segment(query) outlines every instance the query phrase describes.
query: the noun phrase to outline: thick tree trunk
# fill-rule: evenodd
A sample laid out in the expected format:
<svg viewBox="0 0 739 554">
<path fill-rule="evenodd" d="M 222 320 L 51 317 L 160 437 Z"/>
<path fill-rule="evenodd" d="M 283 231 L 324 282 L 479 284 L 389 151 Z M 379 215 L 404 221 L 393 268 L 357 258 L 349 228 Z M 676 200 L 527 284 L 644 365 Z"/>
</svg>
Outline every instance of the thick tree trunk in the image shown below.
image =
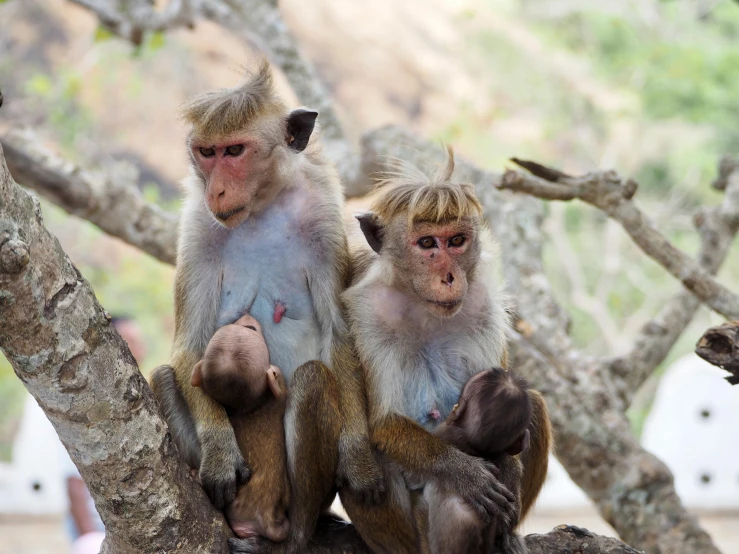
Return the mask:
<svg viewBox="0 0 739 554">
<path fill-rule="evenodd" d="M 153 552 L 211 553 L 224 552 L 230 532 L 221 514 L 215 511 L 178 456 L 150 389 L 123 340 L 118 335 L 90 287 L 64 253 L 57 240 L 44 228 L 38 201 L 13 182 L 0 147 L 0 347 L 17 374 L 50 419 L 92 493 L 107 530 L 103 552 Z"/>
</svg>

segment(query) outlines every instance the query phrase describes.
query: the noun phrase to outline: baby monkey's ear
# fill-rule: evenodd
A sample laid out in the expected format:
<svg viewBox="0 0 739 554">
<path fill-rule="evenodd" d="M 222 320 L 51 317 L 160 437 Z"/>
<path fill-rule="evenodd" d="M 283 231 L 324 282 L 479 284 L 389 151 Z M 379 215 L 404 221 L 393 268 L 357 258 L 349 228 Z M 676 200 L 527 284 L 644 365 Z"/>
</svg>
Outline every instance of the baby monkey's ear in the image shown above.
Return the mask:
<svg viewBox="0 0 739 554">
<path fill-rule="evenodd" d="M 202 387 L 202 360 L 195 365 L 192 373 L 191 380 L 191 385 L 195 387 Z"/>
<path fill-rule="evenodd" d="M 464 410 L 465 402 L 460 398 L 460 402 L 454 405 L 448 417 L 448 421 L 452 422 L 456 422 L 461 416 Z"/>
<path fill-rule="evenodd" d="M 460 403 L 456 403 L 453 407 L 451 412 L 449 412 L 449 416 L 446 421 L 453 422 L 454 422 L 458 420 L 460 415 L 462 415 L 462 409 L 459 404 Z"/>
<path fill-rule="evenodd" d="M 283 399 L 286 395 L 285 380 L 279 368 L 273 365 L 267 370 L 267 377 L 268 385 L 272 393 L 277 399 Z"/>
</svg>

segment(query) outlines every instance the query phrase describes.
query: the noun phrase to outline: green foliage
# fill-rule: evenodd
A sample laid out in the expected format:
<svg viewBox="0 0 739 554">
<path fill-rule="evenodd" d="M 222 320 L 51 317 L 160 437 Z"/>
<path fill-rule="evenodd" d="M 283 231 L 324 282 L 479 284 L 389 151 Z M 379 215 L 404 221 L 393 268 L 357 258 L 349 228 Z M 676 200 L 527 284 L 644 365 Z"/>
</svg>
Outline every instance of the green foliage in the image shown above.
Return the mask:
<svg viewBox="0 0 739 554">
<path fill-rule="evenodd" d="M 114 37 L 114 34 L 106 27 L 102 25 L 98 25 L 95 32 L 93 39 L 96 43 L 104 42 Z"/>
<path fill-rule="evenodd" d="M 739 128 L 736 124 L 737 108 L 736 98 L 739 93 L 739 50 L 736 45 L 739 34 L 739 7 L 727 0 L 722 2 L 701 22 L 689 8 L 689 2 L 680 1 L 662 4 L 658 12 L 660 21 L 648 24 L 627 10 L 620 14 L 602 11 L 595 7 L 573 12 L 555 22 L 548 20 L 539 27 L 555 43 L 587 55 L 601 76 L 615 85 L 632 87 L 640 93 L 645 116 L 656 121 L 673 118 L 714 126 L 720 147 L 731 149 L 739 148 Z"/>
<path fill-rule="evenodd" d="M 89 115 L 77 102 L 78 97 L 82 89 L 83 81 L 79 73 L 74 70 L 63 70 L 52 79 L 49 75 L 41 73 L 35 73 L 26 81 L 24 89 L 30 100 L 38 105 L 43 105 L 47 114 L 48 122 L 60 140 L 64 148 L 72 150 L 77 137 L 88 132 L 92 125 L 92 121 Z"/>
</svg>

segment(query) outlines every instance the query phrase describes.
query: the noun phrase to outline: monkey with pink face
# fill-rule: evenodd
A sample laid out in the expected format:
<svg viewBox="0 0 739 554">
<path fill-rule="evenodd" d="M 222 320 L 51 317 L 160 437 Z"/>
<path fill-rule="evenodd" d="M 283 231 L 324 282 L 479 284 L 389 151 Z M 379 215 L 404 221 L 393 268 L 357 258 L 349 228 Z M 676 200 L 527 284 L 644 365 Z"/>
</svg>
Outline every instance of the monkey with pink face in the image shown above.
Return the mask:
<svg viewBox="0 0 739 554">
<path fill-rule="evenodd" d="M 252 469 L 244 458 L 226 409 L 200 388 L 191 386 L 193 371 L 217 330 L 240 319 L 246 312 L 259 322 L 273 364 L 280 368 L 291 391 L 285 408 L 284 425 L 290 493 L 288 538 L 278 543 L 259 536 L 231 539 L 231 548 L 252 554 L 306 552 L 316 531 L 320 514 L 328 509 L 339 487 L 352 490 L 362 502 L 379 502 L 385 487 L 383 474 L 371 449 L 368 433 L 366 395 L 347 331 L 340 295 L 349 280 L 350 262 L 342 212 L 343 194 L 335 169 L 322 154 L 314 130 L 318 112 L 302 108 L 289 110 L 274 91 L 270 65 L 265 61 L 239 86 L 198 95 L 183 106 L 183 118 L 190 126 L 187 143 L 191 172 L 185 182 L 186 196 L 180 220 L 175 285 L 175 335 L 170 364 L 155 368 L 150 382 L 180 453 L 190 466 L 198 469 L 200 482 L 214 505 L 222 509 L 232 503 L 239 486 L 249 480 Z"/>
</svg>

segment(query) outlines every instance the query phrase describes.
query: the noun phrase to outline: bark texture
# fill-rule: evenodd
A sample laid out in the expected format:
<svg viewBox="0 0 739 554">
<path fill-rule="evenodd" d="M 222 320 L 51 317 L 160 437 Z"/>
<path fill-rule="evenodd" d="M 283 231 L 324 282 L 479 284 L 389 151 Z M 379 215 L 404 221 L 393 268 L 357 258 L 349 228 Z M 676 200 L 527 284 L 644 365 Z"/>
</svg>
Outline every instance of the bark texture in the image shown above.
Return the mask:
<svg viewBox="0 0 739 554">
<path fill-rule="evenodd" d="M 18 376 L 48 416 L 93 495 L 107 531 L 103 552 L 161 552 L 204 553 L 223 552 L 230 533 L 221 514 L 212 509 L 206 496 L 180 460 L 151 392 L 124 341 L 119 337 L 89 285 L 65 255 L 57 240 L 44 228 L 38 200 L 13 183 L 0 146 L 0 347 Z"/>
<path fill-rule="evenodd" d="M 530 554 L 640 554 L 640 551 L 630 547 L 617 539 L 595 535 L 586 529 L 568 525 L 560 525 L 545 535 L 535 534 L 529 535 L 524 539 L 529 550 Z"/>
</svg>

